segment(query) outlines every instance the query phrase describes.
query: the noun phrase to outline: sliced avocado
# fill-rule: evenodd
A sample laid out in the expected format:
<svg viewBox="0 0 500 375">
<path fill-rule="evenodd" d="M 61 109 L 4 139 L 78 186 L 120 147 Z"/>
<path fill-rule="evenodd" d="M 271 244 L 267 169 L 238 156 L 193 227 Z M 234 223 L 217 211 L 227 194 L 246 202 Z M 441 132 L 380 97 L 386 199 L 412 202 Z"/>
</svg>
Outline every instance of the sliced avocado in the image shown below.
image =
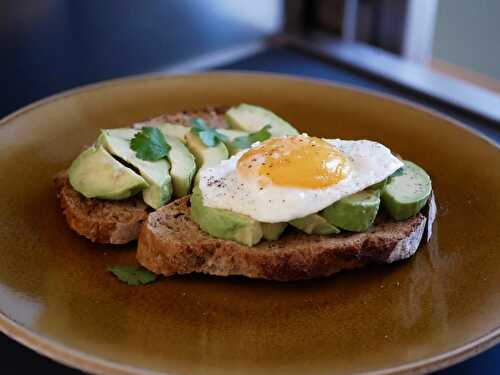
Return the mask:
<svg viewBox="0 0 500 375">
<path fill-rule="evenodd" d="M 227 159 L 229 155 L 227 148 L 224 143 L 220 142 L 214 147 L 209 147 L 204 144 L 196 133 L 190 131 L 186 135 L 186 140 L 188 148 L 192 152 L 195 157 L 196 163 L 199 168 L 210 166 L 217 164 L 219 161 Z"/>
<path fill-rule="evenodd" d="M 83 195 L 88 198 L 96 198 L 116 200 L 125 199 L 136 194 L 143 189 L 148 187 L 147 183 L 141 176 L 137 174 L 131 169 L 124 166 L 112 157 L 102 146 L 88 148 L 84 151 L 74 160 L 69 169 L 69 180 L 72 187 Z"/>
<path fill-rule="evenodd" d="M 172 180 L 169 172 L 170 168 L 170 164 L 167 160 L 163 159 L 156 161 L 148 161 L 137 158 L 135 152 L 131 149 L 130 144 L 131 134 L 135 134 L 139 130 L 129 129 L 111 129 L 107 130 L 101 130 L 101 135 L 97 142 L 102 144 L 109 152 L 136 168 L 149 185 L 143 192 L 143 196 L 144 202 L 155 209 L 157 209 L 166 204 L 170 199 L 172 195 Z"/>
<path fill-rule="evenodd" d="M 135 135 L 135 134 L 141 130 L 139 130 L 131 128 L 118 128 L 114 129 L 110 129 L 102 130 L 101 128 L 101 133 L 96 142 L 96 145 L 103 145 L 105 148 L 105 139 L 106 135 L 107 135 L 124 140 L 130 141 Z"/>
<path fill-rule="evenodd" d="M 198 224 L 202 230 L 214 237 L 228 240 L 232 240 L 247 246 L 252 246 L 260 242 L 263 236 L 262 228 L 259 222 L 253 219 L 248 216 L 221 209 L 206 207 L 203 204 L 203 198 L 200 189 L 196 185 L 191 196 L 191 216 L 194 222 Z"/>
<path fill-rule="evenodd" d="M 226 136 L 230 142 L 234 141 L 234 139 L 241 136 L 245 136 L 249 134 L 248 132 L 239 130 L 231 129 L 217 129 L 218 132 Z"/>
<path fill-rule="evenodd" d="M 409 161 L 403 161 L 404 166 L 389 178 L 389 181 L 383 190 L 381 196 L 383 206 L 395 220 L 403 220 L 415 215 L 424 207 L 431 193 L 431 180 L 428 174 L 419 166 Z"/>
<path fill-rule="evenodd" d="M 262 223 L 261 221 L 261 225 L 263 233 L 263 238 L 270 241 L 277 240 L 279 239 L 281 235 L 287 227 L 288 223 L 284 222 L 276 223 Z"/>
<path fill-rule="evenodd" d="M 368 187 L 367 189 L 374 190 L 378 190 L 379 192 L 383 190 L 387 183 L 388 179 L 388 178 L 385 179 L 379 182 Z"/>
<path fill-rule="evenodd" d="M 193 185 L 197 185 L 199 181 L 199 173 L 201 169 L 215 165 L 219 162 L 228 158 L 229 154 L 228 150 L 224 143 L 220 142 L 214 147 L 209 147 L 204 144 L 196 133 L 190 131 L 186 134 L 186 138 L 187 145 L 189 149 L 195 157 L 196 164 L 198 168 L 198 172 L 195 177 Z"/>
<path fill-rule="evenodd" d="M 194 157 L 186 146 L 177 137 L 168 135 L 164 133 L 166 142 L 171 146 L 168 156 L 171 165 L 170 174 L 172 179 L 173 193 L 174 197 L 178 198 L 189 194 L 191 190 L 192 179 L 196 173 L 196 165 Z M 126 128 L 120 129 L 110 129 L 105 132 L 114 137 L 123 139 L 129 142 L 139 130 Z M 180 125 L 168 124 L 162 124 L 165 125 L 171 125 L 177 127 L 189 128 Z M 102 143 L 103 135 L 101 135 L 96 143 Z"/>
<path fill-rule="evenodd" d="M 228 140 L 225 143 L 226 146 L 231 156 L 236 154 L 237 153 L 242 150 L 234 146 L 232 142 L 238 137 L 244 136 L 248 135 L 248 133 L 243 131 L 231 129 L 217 129 L 218 132 L 226 136 Z"/>
<path fill-rule="evenodd" d="M 272 136 L 298 135 L 299 133 L 293 126 L 272 112 L 264 108 L 257 106 L 246 104 L 241 104 L 231 108 L 226 112 L 225 116 L 228 123 L 232 128 L 242 130 L 251 133 L 259 131 L 260 129 L 269 124 L 271 127 L 269 130 Z"/>
<path fill-rule="evenodd" d="M 340 230 L 336 227 L 328 222 L 325 218 L 318 214 L 312 214 L 305 217 L 292 220 L 288 223 L 308 234 L 319 234 L 323 235 L 340 233 Z"/>
<path fill-rule="evenodd" d="M 190 131 L 190 127 L 189 127 L 182 125 L 177 124 L 163 123 L 165 124 L 159 124 L 154 126 L 157 127 L 164 133 L 162 134 L 166 135 L 168 137 L 174 137 L 178 138 L 181 142 L 186 143 L 185 138 L 186 134 Z"/>
<path fill-rule="evenodd" d="M 379 190 L 374 190 L 368 189 L 363 191 L 356 193 L 341 199 L 322 211 L 321 215 L 330 223 L 342 229 L 355 232 L 365 231 L 373 223 L 378 211 L 380 203 L 380 194 Z"/>
<path fill-rule="evenodd" d="M 166 141 L 171 147 L 168 156 L 172 166 L 170 170 L 170 174 L 172 178 L 174 197 L 178 198 L 190 194 L 192 182 L 197 170 L 195 159 L 187 147 L 178 138 L 171 136 L 166 136 Z"/>
</svg>

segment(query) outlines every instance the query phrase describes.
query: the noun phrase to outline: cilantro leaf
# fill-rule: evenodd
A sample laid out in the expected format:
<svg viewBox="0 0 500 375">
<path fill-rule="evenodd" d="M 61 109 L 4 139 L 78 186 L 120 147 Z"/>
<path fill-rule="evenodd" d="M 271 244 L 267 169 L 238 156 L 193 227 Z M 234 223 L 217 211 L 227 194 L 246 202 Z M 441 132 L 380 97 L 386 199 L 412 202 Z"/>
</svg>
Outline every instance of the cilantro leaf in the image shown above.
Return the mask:
<svg viewBox="0 0 500 375">
<path fill-rule="evenodd" d="M 158 128 L 145 127 L 139 132 L 138 132 L 130 142 L 130 146 L 136 153 L 137 157 L 143 160 L 156 161 L 166 157 L 171 148 L 169 144 L 167 143 L 163 134 Z"/>
<path fill-rule="evenodd" d="M 271 137 L 271 134 L 268 129 L 272 127 L 268 124 L 266 125 L 258 131 L 245 136 L 241 136 L 234 139 L 233 143 L 232 143 L 235 148 L 241 149 L 245 149 L 250 147 L 253 143 L 265 141 Z"/>
<path fill-rule="evenodd" d="M 108 268 L 108 270 L 116 276 L 121 281 L 133 286 L 148 284 L 153 282 L 157 280 L 157 275 L 149 271 L 144 268 L 137 266 L 119 265 Z"/>
<path fill-rule="evenodd" d="M 204 120 L 197 118 L 192 120 L 193 127 L 190 131 L 198 135 L 200 139 L 206 146 L 211 147 L 215 147 L 219 142 L 219 141 L 223 142 L 228 141 L 228 137 L 214 129 L 207 126 Z"/>
<path fill-rule="evenodd" d="M 207 131 L 209 130 L 199 131 L 198 135 L 202 142 L 209 147 L 214 147 L 218 143 L 218 139 L 216 137 L 215 132 Z"/>
<path fill-rule="evenodd" d="M 400 168 L 393 173 L 390 177 L 396 177 L 401 176 L 405 174 L 404 169 L 402 166 L 401 168 Z"/>
</svg>

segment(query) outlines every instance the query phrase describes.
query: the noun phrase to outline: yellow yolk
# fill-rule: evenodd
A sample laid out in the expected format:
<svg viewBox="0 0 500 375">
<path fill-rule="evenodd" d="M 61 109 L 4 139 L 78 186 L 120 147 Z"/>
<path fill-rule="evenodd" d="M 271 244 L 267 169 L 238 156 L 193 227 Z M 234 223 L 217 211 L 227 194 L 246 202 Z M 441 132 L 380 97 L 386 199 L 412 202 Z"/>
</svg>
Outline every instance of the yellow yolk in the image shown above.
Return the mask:
<svg viewBox="0 0 500 375">
<path fill-rule="evenodd" d="M 318 138 L 300 135 L 281 138 L 270 139 L 244 153 L 238 161 L 237 166 L 238 174 L 246 179 L 256 181 L 262 186 L 271 185 L 284 186 L 314 189 L 323 188 L 334 185 L 345 178 L 350 173 L 350 166 L 347 158 L 339 149 Z"/>
</svg>

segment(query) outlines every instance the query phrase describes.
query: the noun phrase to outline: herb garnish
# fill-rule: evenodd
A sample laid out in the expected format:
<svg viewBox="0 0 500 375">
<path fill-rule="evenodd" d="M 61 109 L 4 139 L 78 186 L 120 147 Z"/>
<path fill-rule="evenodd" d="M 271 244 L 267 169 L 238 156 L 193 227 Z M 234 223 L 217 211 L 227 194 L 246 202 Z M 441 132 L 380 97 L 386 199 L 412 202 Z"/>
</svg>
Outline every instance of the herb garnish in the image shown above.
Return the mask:
<svg viewBox="0 0 500 375">
<path fill-rule="evenodd" d="M 272 125 L 266 125 L 258 131 L 247 135 L 238 137 L 234 139 L 232 143 L 235 148 L 242 149 L 250 148 L 253 143 L 265 141 L 271 137 L 271 133 L 269 131 Z"/>
<path fill-rule="evenodd" d="M 149 271 L 144 268 L 138 266 L 122 265 L 118 265 L 109 268 L 108 270 L 116 276 L 121 281 L 133 286 L 148 284 L 153 282 L 157 280 L 157 275 Z"/>
<path fill-rule="evenodd" d="M 192 120 L 193 127 L 190 131 L 198 135 L 200 139 L 206 146 L 211 147 L 215 147 L 219 142 L 223 142 L 228 141 L 228 137 L 220 133 L 216 129 L 208 127 L 205 122 L 205 121 L 199 118 L 196 118 Z"/>
<path fill-rule="evenodd" d="M 156 161 L 166 157 L 171 148 L 169 144 L 167 143 L 163 134 L 158 128 L 145 127 L 139 132 L 138 132 L 130 142 L 131 149 L 135 151 L 138 158 L 149 161 Z"/>
</svg>

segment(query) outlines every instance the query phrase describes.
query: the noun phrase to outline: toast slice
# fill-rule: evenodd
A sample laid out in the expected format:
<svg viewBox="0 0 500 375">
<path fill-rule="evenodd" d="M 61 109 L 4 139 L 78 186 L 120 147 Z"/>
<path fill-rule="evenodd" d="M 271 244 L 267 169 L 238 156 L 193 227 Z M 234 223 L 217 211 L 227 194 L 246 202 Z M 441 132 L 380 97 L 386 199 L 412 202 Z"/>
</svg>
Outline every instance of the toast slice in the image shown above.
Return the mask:
<svg viewBox="0 0 500 375">
<path fill-rule="evenodd" d="M 147 216 L 151 211 L 143 201 L 140 194 L 128 199 L 119 201 L 96 199 L 88 199 L 73 189 L 69 182 L 67 171 L 61 171 L 54 178 L 55 187 L 62 211 L 69 226 L 78 233 L 94 242 L 108 244 L 124 244 L 137 239 L 141 227 Z M 141 123 L 139 127 L 168 122 L 190 126 L 190 120 L 196 117 L 205 120 L 208 126 L 222 128 L 228 127 L 223 115 L 228 109 L 224 107 L 207 107 L 202 109 L 193 111 L 184 111 L 174 114 L 160 116 L 146 122 Z"/>
<path fill-rule="evenodd" d="M 141 194 L 127 199 L 118 201 L 85 198 L 70 185 L 67 171 L 63 171 L 54 176 L 54 183 L 62 211 L 69 226 L 78 233 L 94 242 L 100 243 L 119 244 L 123 244 L 131 241 L 137 239 L 143 223 L 151 211 L 143 201 Z"/>
<path fill-rule="evenodd" d="M 390 263 L 410 257 L 415 253 L 422 239 L 429 240 L 435 215 L 435 206 L 434 197 L 430 196 L 427 208 L 415 216 L 404 221 L 395 222 L 380 214 L 377 222 L 369 231 L 362 233 L 345 233 L 333 236 L 308 235 L 289 228 L 278 241 L 263 241 L 253 247 L 247 247 L 231 241 L 214 238 L 203 232 L 190 218 L 190 204 L 189 197 L 183 197 L 149 215 L 140 233 L 138 244 L 137 258 L 140 264 L 155 273 L 167 276 L 197 272 L 223 276 L 236 275 L 280 281 L 290 281 L 328 276 L 341 270 L 357 268 L 370 263 Z"/>
</svg>

